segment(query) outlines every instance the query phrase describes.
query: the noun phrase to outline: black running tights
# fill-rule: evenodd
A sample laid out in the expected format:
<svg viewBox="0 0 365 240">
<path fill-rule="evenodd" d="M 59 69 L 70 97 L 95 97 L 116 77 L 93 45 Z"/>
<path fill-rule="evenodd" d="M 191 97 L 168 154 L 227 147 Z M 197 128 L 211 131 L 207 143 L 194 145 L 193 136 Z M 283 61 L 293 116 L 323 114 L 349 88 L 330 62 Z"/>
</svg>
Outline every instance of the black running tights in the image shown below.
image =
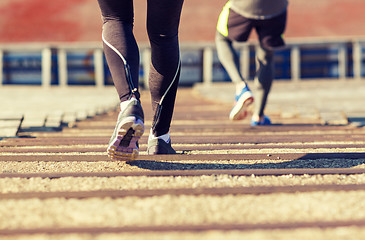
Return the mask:
<svg viewBox="0 0 365 240">
<path fill-rule="evenodd" d="M 184 0 L 147 0 L 147 31 L 151 47 L 151 62 L 149 80 L 149 84 L 152 102 L 152 107 L 155 113 L 152 129 L 155 136 L 159 136 L 168 133 L 172 117 L 180 73 L 180 60 L 178 36 L 178 31 L 182 6 Z M 137 98 L 139 97 L 138 86 L 139 61 L 139 50 L 133 32 L 134 11 L 133 6 L 133 0 L 98 0 L 102 15 L 103 23 L 103 31 L 102 36 L 105 56 L 112 75 L 113 81 L 121 101 L 126 101 L 133 93 Z"/>
</svg>

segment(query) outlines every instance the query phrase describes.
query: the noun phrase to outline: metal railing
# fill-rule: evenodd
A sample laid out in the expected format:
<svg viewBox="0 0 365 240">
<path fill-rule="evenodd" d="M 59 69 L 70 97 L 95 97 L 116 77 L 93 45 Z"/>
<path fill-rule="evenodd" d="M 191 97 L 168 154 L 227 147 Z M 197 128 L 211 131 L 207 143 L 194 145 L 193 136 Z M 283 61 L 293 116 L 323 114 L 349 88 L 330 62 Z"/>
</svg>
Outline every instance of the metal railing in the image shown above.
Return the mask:
<svg viewBox="0 0 365 240">
<path fill-rule="evenodd" d="M 57 71 L 58 85 L 63 87 L 68 85 L 68 78 L 69 74 L 67 53 L 81 50 L 92 51 L 95 87 L 101 87 L 105 86 L 105 66 L 106 66 L 101 43 L 59 43 L 15 44 L 0 44 L 0 86 L 4 84 L 4 71 L 5 67 L 4 58 L 6 52 L 39 52 L 41 55 L 41 77 L 40 82 L 43 87 L 48 87 L 52 85 L 52 57 L 56 54 L 57 62 Z M 365 39 L 338 39 L 334 40 L 318 39 L 302 41 L 297 41 L 293 40 L 287 42 L 286 50 L 290 52 L 290 80 L 294 81 L 298 81 L 302 79 L 302 65 L 303 61 L 302 53 L 303 49 L 310 48 L 325 48 L 329 46 L 336 49 L 336 59 L 338 66 L 338 78 L 345 79 L 349 79 L 349 71 L 351 71 L 351 78 L 356 79 L 362 79 L 363 51 L 363 46 L 365 46 Z M 213 68 L 217 61 L 215 43 L 181 43 L 181 51 L 194 51 L 201 55 L 201 61 L 195 64 L 201 69 L 201 81 L 208 84 L 213 81 Z M 242 74 L 244 78 L 249 79 L 252 66 L 252 54 L 257 46 L 254 43 L 236 44 L 236 49 L 240 52 Z M 142 80 L 144 84 L 148 84 L 148 71 L 150 63 L 150 50 L 147 44 L 140 45 L 141 63 L 143 73 Z"/>
</svg>

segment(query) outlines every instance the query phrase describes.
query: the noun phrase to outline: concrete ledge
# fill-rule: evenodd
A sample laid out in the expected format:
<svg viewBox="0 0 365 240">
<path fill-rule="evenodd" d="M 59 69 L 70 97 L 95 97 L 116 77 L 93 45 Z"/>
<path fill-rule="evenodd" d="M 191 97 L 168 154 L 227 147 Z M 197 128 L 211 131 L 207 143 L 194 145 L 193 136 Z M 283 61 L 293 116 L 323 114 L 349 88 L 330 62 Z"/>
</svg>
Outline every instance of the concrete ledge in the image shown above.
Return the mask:
<svg viewBox="0 0 365 240">
<path fill-rule="evenodd" d="M 57 129 L 63 126 L 74 126 L 76 122 L 100 114 L 110 111 L 116 107 L 119 102 L 118 96 L 114 87 L 97 88 L 93 86 L 79 86 L 63 88 L 59 87 L 53 87 L 46 89 L 39 86 L 18 86 L 3 86 L 0 90 L 0 108 L 4 114 L 22 116 L 24 120 L 19 127 L 21 131 L 29 131 Z M 18 131 L 12 130 L 7 130 L 6 136 L 15 136 Z"/>
<path fill-rule="evenodd" d="M 281 80 L 275 80 L 272 87 L 266 109 L 268 114 L 272 112 L 277 113 L 280 108 L 280 117 L 303 117 L 317 119 L 321 119 L 322 124 L 337 124 L 341 125 L 353 122 L 355 117 L 359 119 L 365 118 L 365 110 L 364 106 L 365 98 L 365 85 L 362 81 L 329 79 L 327 80 L 304 80 L 296 82 Z M 234 100 L 235 85 L 230 82 L 221 82 L 217 83 L 207 84 L 200 83 L 193 86 L 196 93 L 209 100 L 233 104 Z M 248 83 L 254 94 L 255 92 L 255 84 L 250 80 Z"/>
</svg>

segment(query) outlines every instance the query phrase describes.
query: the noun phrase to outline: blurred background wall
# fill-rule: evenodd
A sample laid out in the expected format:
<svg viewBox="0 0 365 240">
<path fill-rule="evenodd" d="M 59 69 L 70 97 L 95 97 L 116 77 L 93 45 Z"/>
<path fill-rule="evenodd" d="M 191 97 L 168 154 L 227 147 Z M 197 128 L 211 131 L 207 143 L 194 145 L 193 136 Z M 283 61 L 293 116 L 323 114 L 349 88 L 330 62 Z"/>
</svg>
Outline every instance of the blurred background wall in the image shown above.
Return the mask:
<svg viewBox="0 0 365 240">
<path fill-rule="evenodd" d="M 113 83 L 101 47 L 102 22 L 97 0 L 0 0 L 0 70 L 0 85 L 5 84 L 41 84 L 47 86 L 51 85 L 86 84 L 101 86 Z M 322 79 L 365 79 L 365 13 L 365 0 L 289 0 L 288 24 L 285 36 L 288 44 L 286 49 L 276 52 L 275 79 L 281 80 Z M 181 57 L 183 66 L 180 83 L 188 85 L 200 82 L 231 81 L 219 61 L 215 50 L 214 39 L 218 17 L 227 0 L 185 0 L 180 27 Z M 147 0 L 134 0 L 135 10 L 135 36 L 140 45 L 141 62 L 140 71 L 141 82 L 147 86 L 149 61 L 148 39 L 145 28 Z M 256 34 L 252 33 L 248 48 L 237 47 L 241 57 L 243 76 L 251 81 L 255 75 L 255 44 Z"/>
<path fill-rule="evenodd" d="M 25 42 L 64 42 L 87 41 L 100 41 L 101 26 L 100 14 L 96 0 L 54 0 L 50 1 L 40 0 L 0 0 L 0 43 Z M 363 12 L 365 8 L 365 0 L 289 0 L 290 4 L 289 9 L 288 27 L 285 36 L 289 38 L 318 37 L 334 38 L 339 37 L 353 37 L 365 35 L 365 16 Z M 214 40 L 215 27 L 218 16 L 226 0 L 186 0 L 183 10 L 180 32 L 180 40 L 184 42 L 208 42 Z M 135 0 L 135 34 L 138 42 L 147 42 L 145 26 L 146 0 Z"/>
</svg>

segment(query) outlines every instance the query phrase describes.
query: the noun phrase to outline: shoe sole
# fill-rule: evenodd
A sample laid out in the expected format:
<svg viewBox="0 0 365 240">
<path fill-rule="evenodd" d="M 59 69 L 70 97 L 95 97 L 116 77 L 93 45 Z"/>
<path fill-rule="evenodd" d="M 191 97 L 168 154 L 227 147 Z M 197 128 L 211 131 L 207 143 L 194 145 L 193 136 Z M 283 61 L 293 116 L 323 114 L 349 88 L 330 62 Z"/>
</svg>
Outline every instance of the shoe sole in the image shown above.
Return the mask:
<svg viewBox="0 0 365 240">
<path fill-rule="evenodd" d="M 107 149 L 107 153 L 110 158 L 114 160 L 118 160 L 127 161 L 135 160 L 139 153 L 139 149 L 136 142 L 140 139 L 144 132 L 144 126 L 143 122 L 139 119 L 137 120 L 135 117 L 131 116 L 124 119 L 119 124 L 117 128 L 117 133 L 116 137 L 112 140 Z"/>
<path fill-rule="evenodd" d="M 236 104 L 232 109 L 230 113 L 229 118 L 231 120 L 240 120 L 244 119 L 247 115 L 247 110 L 248 106 L 252 104 L 254 100 L 254 99 L 251 93 L 247 93 L 243 94 Z"/>
</svg>

